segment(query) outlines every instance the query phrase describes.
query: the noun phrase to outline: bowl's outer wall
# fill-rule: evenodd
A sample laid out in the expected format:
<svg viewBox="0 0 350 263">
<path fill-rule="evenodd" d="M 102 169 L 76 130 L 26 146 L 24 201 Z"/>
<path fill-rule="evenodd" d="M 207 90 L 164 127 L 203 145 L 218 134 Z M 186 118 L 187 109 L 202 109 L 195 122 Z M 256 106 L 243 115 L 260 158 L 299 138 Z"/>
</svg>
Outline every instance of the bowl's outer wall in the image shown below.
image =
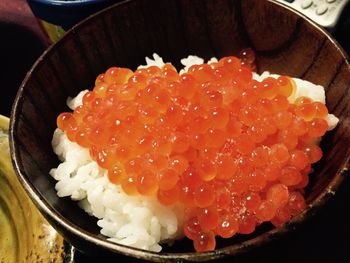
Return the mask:
<svg viewBox="0 0 350 263">
<path fill-rule="evenodd" d="M 229 55 L 237 55 L 242 48 L 251 47 L 256 51 L 258 72 L 268 70 L 274 73 L 285 74 L 305 79 L 325 86 L 329 110 L 340 118 L 340 122 L 336 130 L 327 135 L 322 144 L 325 152 L 323 160 L 317 165 L 307 195 L 308 200 L 313 208 L 324 202 L 341 181 L 344 169 L 348 166 L 349 146 L 349 96 L 350 74 L 349 65 L 341 49 L 321 30 L 307 20 L 271 1 L 244 0 L 167 0 L 135 0 L 116 5 L 91 18 L 74 28 L 39 59 L 25 79 L 17 95 L 11 116 L 11 146 L 13 161 L 20 179 L 30 194 L 36 193 L 34 200 L 41 210 L 58 229 L 62 233 L 79 248 L 89 247 L 88 251 L 94 251 L 95 244 L 86 240 L 71 230 L 61 218 L 66 218 L 70 227 L 91 233 L 103 241 L 95 220 L 89 217 L 69 198 L 58 198 L 54 186 L 55 182 L 49 175 L 48 171 L 59 163 L 51 147 L 52 134 L 56 126 L 56 118 L 61 111 L 68 111 L 66 104 L 67 97 L 76 95 L 81 90 L 94 88 L 95 77 L 111 66 L 128 67 L 134 69 L 139 65 L 145 63 L 144 56 L 151 56 L 155 52 L 168 61 L 180 68 L 180 59 L 190 54 L 197 55 L 207 59 L 214 56 L 218 58 Z M 220 257 L 228 253 L 236 253 L 242 246 L 233 242 L 232 246 L 217 253 L 210 253 L 199 256 L 192 255 L 183 257 L 192 260 L 205 260 L 209 257 Z M 270 239 L 279 231 L 273 230 L 258 238 L 242 245 L 250 247 Z M 166 260 L 172 256 L 164 255 L 155 259 L 150 252 L 145 256 L 159 261 Z M 123 250 L 119 245 L 111 244 L 107 248 Z M 294 220 L 300 222 L 308 212 L 306 212 Z M 135 256 L 145 257 L 140 251 Z M 289 229 L 281 229 L 280 234 Z"/>
</svg>

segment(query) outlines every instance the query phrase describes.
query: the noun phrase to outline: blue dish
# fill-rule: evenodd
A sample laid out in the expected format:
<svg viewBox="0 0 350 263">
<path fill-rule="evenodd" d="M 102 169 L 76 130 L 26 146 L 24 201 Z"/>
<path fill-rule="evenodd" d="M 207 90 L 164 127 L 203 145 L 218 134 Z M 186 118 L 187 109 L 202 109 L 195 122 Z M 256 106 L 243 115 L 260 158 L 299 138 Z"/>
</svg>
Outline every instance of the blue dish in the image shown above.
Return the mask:
<svg viewBox="0 0 350 263">
<path fill-rule="evenodd" d="M 47 38 L 48 44 L 57 42 L 65 33 L 69 29 L 82 20 L 114 3 L 118 2 L 120 0 L 27 0 L 28 3 L 33 13 L 38 20 Z"/>
<path fill-rule="evenodd" d="M 70 28 L 78 22 L 90 15 L 118 1 L 112 0 L 27 0 L 27 1 L 35 16 L 40 19 L 55 25 L 61 26 L 64 30 L 68 30 Z"/>
</svg>

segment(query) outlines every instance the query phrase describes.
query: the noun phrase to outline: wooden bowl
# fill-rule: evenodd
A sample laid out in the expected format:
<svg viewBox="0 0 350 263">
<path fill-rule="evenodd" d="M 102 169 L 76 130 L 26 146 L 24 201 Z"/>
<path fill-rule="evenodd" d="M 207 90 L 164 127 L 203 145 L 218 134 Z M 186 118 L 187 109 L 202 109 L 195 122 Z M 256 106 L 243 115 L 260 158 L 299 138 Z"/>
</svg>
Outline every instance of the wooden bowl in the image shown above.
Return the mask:
<svg viewBox="0 0 350 263">
<path fill-rule="evenodd" d="M 24 80 L 15 99 L 11 116 L 10 135 L 13 163 L 19 178 L 28 193 L 42 212 L 55 228 L 70 242 L 79 249 L 87 253 L 108 253 L 160 262 L 203 261 L 223 258 L 242 253 L 271 241 L 289 232 L 309 218 L 333 196 L 349 167 L 349 151 L 350 147 L 349 126 L 350 73 L 349 62 L 341 47 L 323 30 L 301 15 L 273 1 L 249 0 L 195 0 L 191 1 L 181 0 L 135 0 L 117 4 L 87 19 L 71 30 L 59 41 L 48 49 L 37 61 Z M 285 74 L 305 79 L 325 87 L 328 106 L 331 112 L 339 117 L 340 121 L 336 129 L 326 135 L 321 143 L 325 154 L 322 159 L 315 167 L 315 171 L 306 192 L 308 207 L 304 212 L 279 228 L 262 227 L 252 235 L 227 240 L 219 244 L 215 251 L 195 254 L 185 241 L 177 242 L 172 249 L 159 253 L 154 253 L 128 247 L 109 242 L 100 234 L 94 218 L 87 216 L 70 198 L 58 198 L 54 187 L 55 182 L 48 173 L 51 168 L 57 166 L 58 161 L 51 147 L 51 140 L 58 114 L 66 109 L 66 97 L 75 95 L 81 90 L 93 87 L 95 77 L 109 67 L 114 65 L 136 69 L 137 65 L 144 64 L 145 56 L 151 56 L 154 51 L 180 68 L 180 59 L 192 53 L 207 59 L 213 56 L 218 58 L 228 55 L 237 55 L 239 51 L 249 46 L 256 52 L 258 73 L 266 70 L 279 74 Z"/>
</svg>

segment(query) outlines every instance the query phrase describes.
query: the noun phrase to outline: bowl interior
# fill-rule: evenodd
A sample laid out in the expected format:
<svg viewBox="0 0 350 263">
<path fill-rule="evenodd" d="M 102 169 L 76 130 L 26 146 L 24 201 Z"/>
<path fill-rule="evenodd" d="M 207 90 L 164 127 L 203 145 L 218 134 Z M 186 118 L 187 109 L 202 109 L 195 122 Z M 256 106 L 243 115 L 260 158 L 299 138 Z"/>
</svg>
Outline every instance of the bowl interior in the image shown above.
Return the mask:
<svg viewBox="0 0 350 263">
<path fill-rule="evenodd" d="M 158 261 L 185 258 L 191 260 L 203 260 L 223 257 L 228 254 L 237 253 L 258 245 L 286 232 L 314 213 L 316 208 L 326 201 L 341 182 L 344 172 L 348 166 L 350 144 L 349 135 L 349 107 L 347 102 L 349 98 L 350 71 L 348 62 L 342 50 L 333 39 L 317 26 L 303 17 L 273 1 L 244 0 L 238 1 L 217 0 L 195 1 L 157 1 L 135 0 L 117 4 L 90 18 L 72 29 L 58 42 L 48 49 L 35 64 L 25 79 L 18 93 L 12 110 L 10 138 L 13 162 L 20 180 L 37 205 L 54 226 L 70 241 L 80 249 L 85 251 L 89 248 L 106 250 Z M 239 51 L 249 46 L 256 52 L 258 72 L 268 71 L 279 74 L 284 74 L 305 79 L 325 87 L 328 109 L 340 119 L 339 125 L 322 140 L 324 154 L 322 159 L 316 166 L 306 193 L 309 209 L 277 230 L 267 225 L 260 227 L 254 235 L 243 236 L 219 242 L 217 252 L 180 254 L 177 252 L 189 252 L 193 248 L 185 241 L 178 242 L 172 247 L 159 254 L 129 248 L 107 242 L 100 234 L 94 218 L 87 216 L 70 198 L 58 198 L 54 188 L 55 182 L 48 173 L 50 169 L 57 166 L 59 162 L 51 147 L 52 134 L 56 126 L 56 118 L 61 111 L 68 111 L 66 99 L 84 89 L 92 89 L 95 77 L 111 66 L 127 67 L 135 70 L 138 65 L 145 63 L 145 56 L 150 56 L 155 52 L 180 69 L 180 59 L 190 54 L 197 55 L 206 59 L 213 57 L 219 58 L 228 55 L 237 55 Z"/>
</svg>

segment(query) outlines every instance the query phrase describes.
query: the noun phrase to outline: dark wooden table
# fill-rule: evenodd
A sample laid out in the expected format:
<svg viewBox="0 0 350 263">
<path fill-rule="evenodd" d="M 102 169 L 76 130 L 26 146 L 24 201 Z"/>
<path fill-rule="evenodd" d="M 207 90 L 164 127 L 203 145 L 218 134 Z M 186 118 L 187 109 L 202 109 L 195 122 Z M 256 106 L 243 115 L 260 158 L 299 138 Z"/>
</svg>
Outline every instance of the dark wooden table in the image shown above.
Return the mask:
<svg viewBox="0 0 350 263">
<path fill-rule="evenodd" d="M 324 209 L 320 210 L 317 215 L 301 228 L 284 239 L 270 244 L 266 247 L 254 250 L 247 254 L 230 259 L 229 262 L 252 262 L 256 261 L 269 263 L 276 262 L 292 263 L 309 262 L 327 263 L 340 262 L 350 262 L 350 216 L 348 211 L 350 207 L 350 181 L 348 177 L 337 193 Z M 22 80 L 31 66 L 47 46 L 44 35 L 29 8 L 25 0 L 0 0 L 0 83 L 3 93 L 0 97 L 0 113 L 9 116 L 13 100 Z M 333 32 L 334 36 L 348 54 L 350 54 L 350 6 L 346 9 L 337 29 Z M 75 263 L 89 262 L 93 259 L 77 252 L 75 256 Z M 107 263 L 113 259 L 103 259 Z M 8 95 L 4 95 L 4 91 L 8 91 Z M 132 258 L 129 262 L 136 262 Z M 101 261 L 100 256 L 97 260 Z"/>
</svg>

